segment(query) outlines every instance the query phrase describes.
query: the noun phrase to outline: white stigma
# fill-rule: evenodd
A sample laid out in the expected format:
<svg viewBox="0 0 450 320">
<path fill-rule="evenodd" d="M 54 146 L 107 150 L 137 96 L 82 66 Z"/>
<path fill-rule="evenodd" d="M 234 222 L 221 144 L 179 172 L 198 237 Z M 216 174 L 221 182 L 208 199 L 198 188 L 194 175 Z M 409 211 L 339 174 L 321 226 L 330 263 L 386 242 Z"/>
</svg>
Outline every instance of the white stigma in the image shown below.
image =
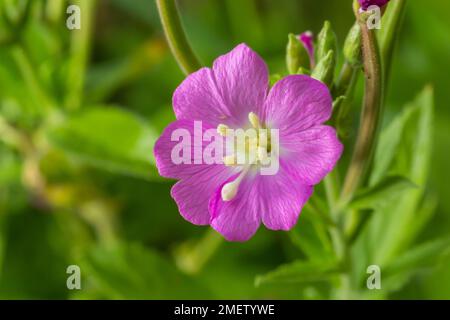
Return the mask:
<svg viewBox="0 0 450 320">
<path fill-rule="evenodd" d="M 240 184 L 247 173 L 250 167 L 246 167 L 235 180 L 226 184 L 222 187 L 221 194 L 222 200 L 226 202 L 231 200 L 234 199 L 238 191 L 239 187 Z"/>
</svg>

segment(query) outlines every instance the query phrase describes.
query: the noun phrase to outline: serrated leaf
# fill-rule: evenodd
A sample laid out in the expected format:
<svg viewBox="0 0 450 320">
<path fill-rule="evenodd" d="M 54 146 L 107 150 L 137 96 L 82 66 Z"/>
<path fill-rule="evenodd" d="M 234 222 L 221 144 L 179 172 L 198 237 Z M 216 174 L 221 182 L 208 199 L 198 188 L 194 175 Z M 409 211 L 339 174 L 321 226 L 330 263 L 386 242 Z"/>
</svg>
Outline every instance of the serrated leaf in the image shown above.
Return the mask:
<svg viewBox="0 0 450 320">
<path fill-rule="evenodd" d="M 355 209 L 372 209 L 379 208 L 384 206 L 392 200 L 399 196 L 405 191 L 415 187 L 415 185 L 409 180 L 403 177 L 397 176 L 392 176 L 394 177 L 389 177 L 384 180 L 376 185 L 363 191 L 355 197 L 349 205 L 350 208 Z"/>
<path fill-rule="evenodd" d="M 49 137 L 51 142 L 77 159 L 99 168 L 118 173 L 150 179 L 158 177 L 155 168 L 152 149 L 156 138 L 156 133 L 146 122 L 130 112 L 117 108 L 111 107 L 105 108 L 95 107 L 70 117 L 61 125 L 49 131 Z"/>
<path fill-rule="evenodd" d="M 332 277 L 336 276 L 340 271 L 336 262 L 332 260 L 327 261 L 316 262 L 308 261 L 298 261 L 283 265 L 272 271 L 264 275 L 257 276 L 255 280 L 255 285 L 258 286 L 268 284 L 275 284 L 319 282 L 327 281 Z"/>
</svg>

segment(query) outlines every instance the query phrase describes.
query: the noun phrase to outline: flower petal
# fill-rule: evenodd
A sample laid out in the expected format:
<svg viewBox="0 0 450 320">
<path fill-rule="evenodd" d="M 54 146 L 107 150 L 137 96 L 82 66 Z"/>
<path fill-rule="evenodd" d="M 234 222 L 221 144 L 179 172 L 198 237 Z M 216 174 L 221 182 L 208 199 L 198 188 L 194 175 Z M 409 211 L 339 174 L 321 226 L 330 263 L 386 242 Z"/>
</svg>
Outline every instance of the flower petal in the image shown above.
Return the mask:
<svg viewBox="0 0 450 320">
<path fill-rule="evenodd" d="M 332 107 L 332 97 L 326 85 L 308 76 L 302 75 L 292 75 L 284 78 L 276 83 L 269 93 L 264 108 L 264 118 L 266 122 L 272 128 L 276 128 L 280 130 L 280 138 L 292 132 L 298 132 L 322 123 L 326 121 L 331 117 Z"/>
<path fill-rule="evenodd" d="M 262 217 L 262 221 L 266 227 L 272 230 L 291 230 L 296 224 L 301 211 L 304 205 L 312 194 L 314 186 L 302 184 L 302 181 L 296 176 L 296 172 L 287 165 L 281 162 L 280 169 L 276 175 L 272 176 L 259 176 L 257 181 L 259 194 L 264 195 L 261 199 L 260 205 Z"/>
<path fill-rule="evenodd" d="M 171 188 L 171 195 L 177 204 L 180 214 L 188 221 L 196 225 L 207 225 L 210 223 L 211 217 L 208 207 L 209 201 L 217 188 L 233 174 L 227 167 L 221 165 L 219 166 L 205 166 L 204 170 L 202 170 L 193 175 L 178 182 Z"/>
<path fill-rule="evenodd" d="M 230 52 L 216 59 L 213 65 L 213 70 L 215 77 L 218 90 L 223 99 L 225 105 L 229 107 L 231 113 L 236 120 L 238 125 L 242 125 L 248 122 L 248 114 L 251 112 L 259 113 L 263 105 L 269 89 L 269 74 L 267 66 L 263 59 L 255 52 L 245 44 L 240 44 Z"/>
<path fill-rule="evenodd" d="M 179 85 L 175 91 L 172 99 L 173 109 L 178 120 L 188 120 L 195 121 L 202 120 L 207 122 L 216 127 L 222 120 L 230 116 L 230 113 L 218 91 L 212 70 L 209 68 L 202 68 L 191 74 Z"/>
<path fill-rule="evenodd" d="M 224 185 L 236 179 L 238 175 L 234 175 L 219 186 L 209 203 L 209 209 L 211 216 L 211 226 L 220 233 L 229 241 L 246 241 L 253 236 L 262 221 L 267 228 L 274 230 L 290 230 L 296 223 L 302 208 L 313 192 L 312 186 L 302 184 L 296 175 L 296 171 L 291 169 L 289 166 L 282 163 L 280 169 L 277 174 L 272 176 L 256 175 L 243 179 L 236 196 L 233 200 L 225 202 L 221 197 L 221 192 Z"/>
<path fill-rule="evenodd" d="M 314 185 L 320 182 L 334 167 L 342 154 L 343 146 L 337 137 L 335 129 L 329 126 L 319 125 L 296 133 L 292 133 L 280 139 L 280 150 L 281 156 L 286 165 L 293 171 L 303 184 Z"/>
<path fill-rule="evenodd" d="M 253 183 L 256 177 L 248 177 L 244 178 L 239 187 L 236 197 L 230 201 L 223 201 L 221 197 L 221 192 L 224 185 L 229 182 L 235 180 L 236 174 L 224 182 L 217 188 L 215 193 L 211 198 L 209 204 L 209 210 L 211 214 L 211 220 L 210 225 L 221 234 L 229 241 L 238 241 L 242 242 L 246 241 L 252 237 L 258 229 L 261 220 L 260 215 L 260 197 L 265 195 L 259 195 L 255 193 L 257 185 Z"/>
<path fill-rule="evenodd" d="M 204 120 L 214 126 L 222 123 L 232 126 L 238 127 L 247 121 L 248 113 L 252 111 L 257 112 L 262 106 L 267 93 L 269 84 L 267 67 L 264 61 L 252 50 L 244 44 L 240 44 L 230 52 L 216 59 L 212 69 L 203 68 L 188 76 L 176 90 L 173 96 L 173 106 L 177 119 L 196 120 Z"/>
<path fill-rule="evenodd" d="M 196 122 L 189 120 L 178 120 L 168 125 L 155 143 L 154 152 L 157 167 L 160 175 L 169 178 L 180 179 L 190 177 L 198 172 L 213 166 L 223 166 L 219 164 L 208 165 L 204 163 L 203 154 L 204 149 L 212 142 L 203 139 L 207 130 L 210 130 L 216 134 L 216 129 L 204 122 Z M 177 164 L 172 157 L 172 152 L 177 145 L 186 147 L 186 150 L 189 150 L 191 162 L 186 164 L 182 163 Z M 190 135 L 190 139 L 183 139 L 178 134 L 183 132 Z M 196 140 L 201 141 L 201 150 L 194 145 Z M 195 165 L 195 159 L 200 158 L 203 162 Z M 224 139 L 217 134 L 217 138 Z"/>
</svg>

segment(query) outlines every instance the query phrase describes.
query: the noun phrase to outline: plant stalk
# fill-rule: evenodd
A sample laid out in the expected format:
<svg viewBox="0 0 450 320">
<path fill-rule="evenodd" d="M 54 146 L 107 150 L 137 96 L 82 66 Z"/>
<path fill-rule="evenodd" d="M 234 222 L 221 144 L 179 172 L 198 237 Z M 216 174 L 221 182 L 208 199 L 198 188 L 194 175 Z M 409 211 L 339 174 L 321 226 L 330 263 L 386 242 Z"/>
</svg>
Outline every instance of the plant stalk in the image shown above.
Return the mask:
<svg viewBox="0 0 450 320">
<path fill-rule="evenodd" d="M 187 75 L 201 68 L 202 66 L 192 49 L 185 34 L 180 17 L 177 5 L 175 0 L 157 0 L 156 2 L 166 38 L 172 52 L 181 70 Z"/>
<path fill-rule="evenodd" d="M 383 90 L 383 79 L 381 63 L 381 58 L 377 39 L 374 30 L 370 30 L 363 18 L 358 15 L 358 21 L 360 24 L 362 35 L 363 59 L 365 78 L 365 93 L 361 118 L 358 134 L 350 165 L 345 178 L 343 188 L 341 195 L 341 202 L 346 203 L 350 201 L 359 185 L 363 181 L 372 156 L 375 145 L 382 112 Z"/>
</svg>

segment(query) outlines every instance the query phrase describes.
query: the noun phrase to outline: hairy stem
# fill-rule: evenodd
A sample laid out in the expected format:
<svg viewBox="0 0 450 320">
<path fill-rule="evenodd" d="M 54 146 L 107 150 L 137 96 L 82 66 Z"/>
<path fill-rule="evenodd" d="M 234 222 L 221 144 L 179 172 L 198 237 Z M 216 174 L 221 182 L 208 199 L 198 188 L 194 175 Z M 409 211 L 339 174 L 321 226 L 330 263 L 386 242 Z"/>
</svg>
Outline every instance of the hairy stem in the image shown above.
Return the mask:
<svg viewBox="0 0 450 320">
<path fill-rule="evenodd" d="M 201 64 L 191 48 L 183 28 L 177 6 L 175 0 L 158 0 L 156 1 L 160 17 L 167 41 L 174 56 L 181 70 L 187 75 L 201 68 Z"/>
<path fill-rule="evenodd" d="M 358 134 L 350 165 L 345 178 L 341 198 L 344 203 L 350 200 L 353 196 L 357 188 L 363 180 L 372 155 L 375 144 L 382 111 L 383 91 L 383 80 L 380 53 L 377 40 L 374 31 L 369 29 L 363 19 L 359 16 L 359 21 L 362 33 L 363 58 L 365 78 L 365 93 L 361 118 Z"/>
<path fill-rule="evenodd" d="M 392 64 L 393 53 L 398 36 L 405 10 L 406 0 L 399 0 L 389 4 L 387 9 L 383 18 L 382 28 L 379 34 L 380 52 L 383 70 L 383 94 L 387 91 L 388 78 Z M 360 213 L 354 211 L 350 212 L 350 216 L 349 226 L 346 231 L 350 241 L 355 238 L 359 231 L 363 222 Z"/>
</svg>

